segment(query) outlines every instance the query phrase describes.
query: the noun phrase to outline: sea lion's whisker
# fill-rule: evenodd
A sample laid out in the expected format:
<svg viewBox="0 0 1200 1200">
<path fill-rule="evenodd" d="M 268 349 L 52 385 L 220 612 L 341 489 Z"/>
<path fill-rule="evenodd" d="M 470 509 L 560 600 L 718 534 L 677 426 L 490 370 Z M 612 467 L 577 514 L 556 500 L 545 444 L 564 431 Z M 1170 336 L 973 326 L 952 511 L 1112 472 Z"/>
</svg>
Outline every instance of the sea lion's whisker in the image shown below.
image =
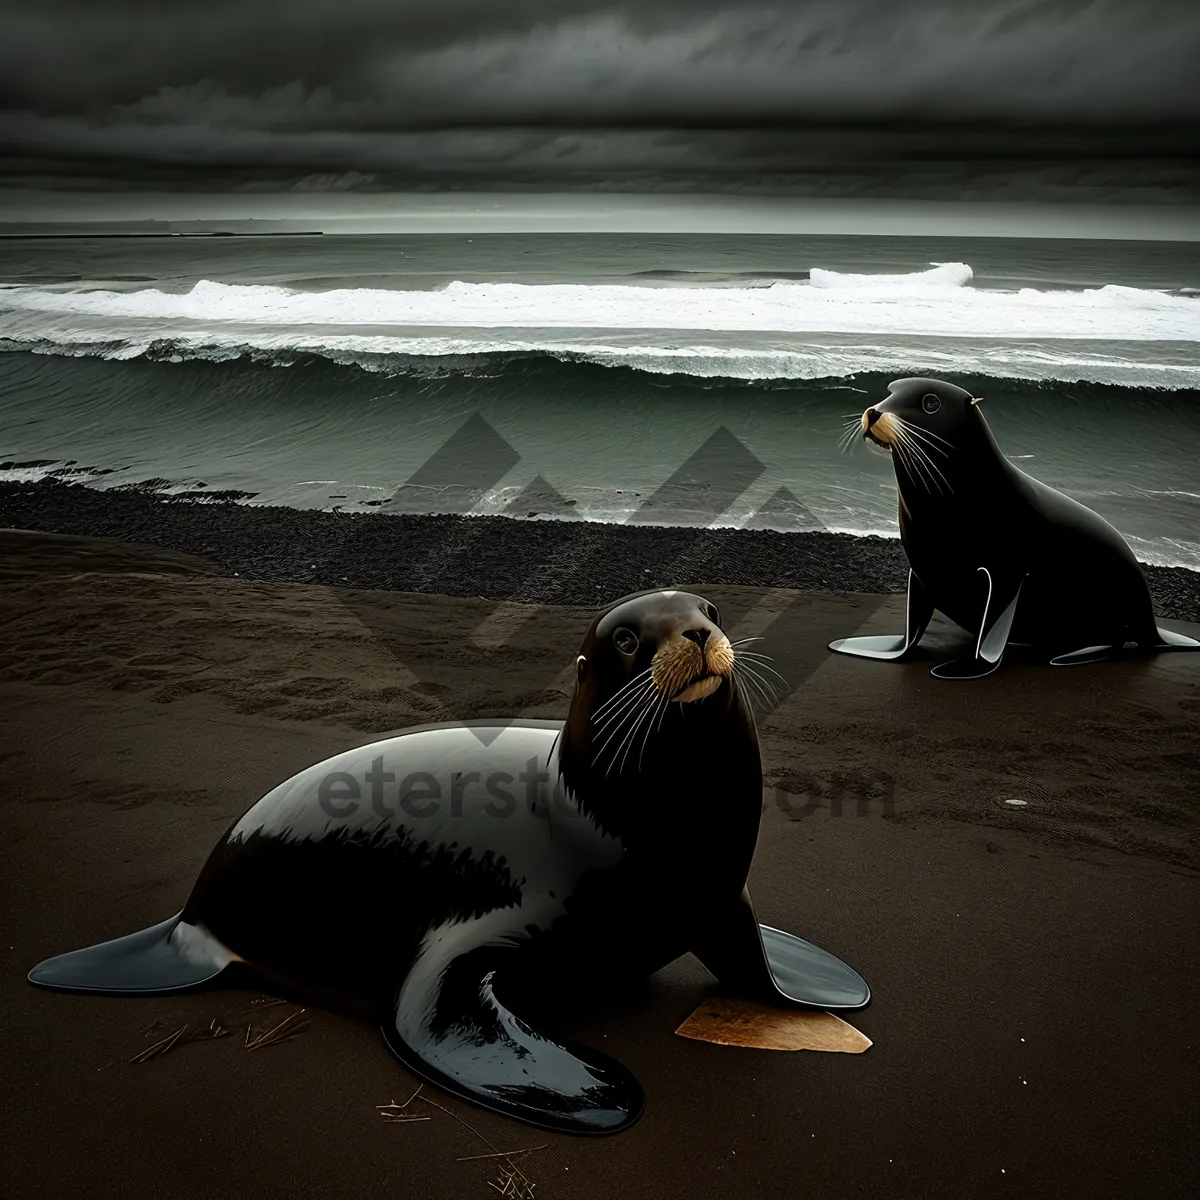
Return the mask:
<svg viewBox="0 0 1200 1200">
<path fill-rule="evenodd" d="M 932 494 L 932 477 L 928 476 L 906 440 L 902 430 L 898 430 L 895 450 L 903 466 L 912 479 L 920 484 L 923 489 Z"/>
<path fill-rule="evenodd" d="M 655 703 L 651 700 L 639 712 L 636 720 L 631 723 L 626 734 L 612 756 L 609 766 L 609 772 L 616 764 L 617 755 L 623 751 L 620 770 L 624 770 L 625 759 L 644 721 L 653 714 Z"/>
<path fill-rule="evenodd" d="M 760 698 L 753 689 L 752 681 L 744 673 L 740 668 L 735 667 L 734 672 L 734 678 L 737 684 L 747 692 L 751 701 L 756 704 L 760 703 Z"/>
<path fill-rule="evenodd" d="M 766 664 L 771 664 L 775 662 L 775 657 L 758 651 L 742 650 L 739 655 L 739 657 Z"/>
<path fill-rule="evenodd" d="M 625 708 L 631 698 L 641 694 L 646 688 L 654 686 L 654 682 L 647 671 L 642 674 L 637 681 L 638 686 L 627 685 L 622 691 L 593 714 L 592 721 L 593 726 Z"/>
<path fill-rule="evenodd" d="M 652 681 L 648 681 L 642 688 L 626 697 L 621 706 L 606 715 L 601 722 L 593 722 L 593 727 L 596 733 L 600 733 L 614 721 L 618 721 L 648 693 L 654 690 L 655 686 Z"/>
<path fill-rule="evenodd" d="M 952 494 L 954 490 L 953 486 L 938 466 L 925 454 L 924 459 L 931 471 L 933 471 L 945 486 L 946 494 Z"/>
<path fill-rule="evenodd" d="M 940 453 L 944 456 L 949 456 L 949 442 L 943 445 L 928 439 L 938 436 L 912 423 L 901 419 L 900 423 L 908 432 L 914 436 L 930 449 Z M 945 440 L 938 439 L 939 443 Z"/>
<path fill-rule="evenodd" d="M 670 706 L 668 702 L 662 706 L 658 721 L 656 728 L 656 732 L 661 729 L 665 715 Z M 686 707 L 684 711 L 686 715 Z"/>
<path fill-rule="evenodd" d="M 611 725 L 593 756 L 593 762 L 598 762 L 605 748 L 615 740 L 624 737 L 623 731 L 630 725 L 636 725 L 645 709 L 653 705 L 653 697 L 657 689 L 651 684 L 633 697 Z"/>
<path fill-rule="evenodd" d="M 780 700 L 776 687 L 766 678 L 758 674 L 754 667 L 748 664 L 743 664 L 743 669 L 747 676 L 755 680 L 777 702 Z"/>
<path fill-rule="evenodd" d="M 741 657 L 748 657 L 762 659 L 766 661 L 774 661 L 774 657 L 757 651 L 743 650 L 739 652 Z"/>
<path fill-rule="evenodd" d="M 743 660 L 747 659 L 756 667 L 761 671 L 768 672 L 777 678 L 782 685 L 787 686 L 787 680 L 780 672 L 770 665 L 771 660 L 767 659 L 763 656 L 748 654 L 743 654 Z"/>
<path fill-rule="evenodd" d="M 756 707 L 765 712 L 771 708 L 771 704 L 757 682 L 741 670 L 735 669 L 735 678 L 744 687 L 750 698 L 752 708 Z"/>
<path fill-rule="evenodd" d="M 619 690 L 592 713 L 593 720 L 599 717 L 640 681 L 644 681 L 651 673 L 652 668 L 648 667 L 634 676 L 622 686 Z"/>
<path fill-rule="evenodd" d="M 593 756 L 593 762 L 598 764 L 601 756 L 606 748 L 616 739 L 624 736 L 623 732 L 628 724 L 636 724 L 645 708 L 650 705 L 650 692 L 638 696 L 638 701 L 623 713 L 615 725 L 610 729 L 602 742 L 596 749 Z"/>
<path fill-rule="evenodd" d="M 943 444 L 949 452 L 954 449 L 953 443 L 931 430 L 926 429 L 906 420 L 899 418 L 903 424 L 921 434 Z"/>
<path fill-rule="evenodd" d="M 941 481 L 938 485 L 939 494 L 942 490 L 941 484 L 944 482 L 947 492 L 953 493 L 953 489 L 950 485 L 944 474 L 931 458 L 927 450 L 914 440 L 910 440 L 908 444 L 914 453 L 929 470 L 930 474 Z M 905 436 L 911 435 L 912 431 L 911 427 L 906 427 Z"/>
<path fill-rule="evenodd" d="M 653 723 L 654 702 L 646 704 L 636 721 L 632 723 L 628 733 L 612 756 L 606 775 L 610 773 L 616 762 L 617 754 L 623 750 L 619 771 L 623 771 L 625 762 L 630 748 L 636 739 L 637 732 L 641 727 L 643 720 L 649 719 L 649 723 Z"/>
<path fill-rule="evenodd" d="M 897 449 L 900 453 L 901 460 L 914 478 L 919 481 L 924 489 L 932 495 L 935 486 L 940 495 L 943 487 L 926 468 L 926 459 L 920 453 L 916 443 L 911 441 L 904 430 L 900 429 L 898 433 Z"/>
<path fill-rule="evenodd" d="M 947 452 L 940 447 L 932 444 L 918 441 L 921 435 L 927 432 L 912 424 L 900 421 L 905 432 L 910 438 L 911 445 L 933 472 L 937 474 L 946 485 L 947 490 L 952 493 L 953 489 L 945 475 L 931 457 L 929 452 L 930 448 L 948 456 Z"/>
<path fill-rule="evenodd" d="M 846 427 L 844 431 L 839 438 L 838 444 L 840 451 L 844 453 L 847 450 L 852 447 L 856 439 L 856 435 L 861 431 L 861 424 L 857 421 Z"/>
<path fill-rule="evenodd" d="M 923 490 L 930 491 L 929 485 L 924 475 L 919 472 L 916 466 L 912 462 L 902 441 L 898 440 L 893 445 L 893 452 L 906 474 L 911 478 L 913 482 L 919 484 Z"/>
<path fill-rule="evenodd" d="M 754 681 L 765 689 L 770 689 L 773 693 L 775 689 L 773 684 L 759 673 L 751 663 L 743 661 L 735 667 L 743 678 Z"/>
<path fill-rule="evenodd" d="M 657 732 L 661 727 L 661 723 L 669 704 L 669 697 L 664 694 L 659 705 L 659 716 L 657 725 L 652 717 L 647 723 L 641 749 L 638 758 L 638 770 L 642 769 L 645 750 L 652 732 Z"/>
<path fill-rule="evenodd" d="M 743 645 L 757 641 L 764 641 L 767 639 L 762 635 L 756 635 L 738 639 L 730 642 L 731 649 Z"/>
<path fill-rule="evenodd" d="M 741 651 L 742 654 L 767 659 L 774 662 L 773 657 L 757 651 Z M 739 645 L 754 641 L 765 641 L 766 637 L 759 637 L 743 639 L 737 644 Z"/>
</svg>

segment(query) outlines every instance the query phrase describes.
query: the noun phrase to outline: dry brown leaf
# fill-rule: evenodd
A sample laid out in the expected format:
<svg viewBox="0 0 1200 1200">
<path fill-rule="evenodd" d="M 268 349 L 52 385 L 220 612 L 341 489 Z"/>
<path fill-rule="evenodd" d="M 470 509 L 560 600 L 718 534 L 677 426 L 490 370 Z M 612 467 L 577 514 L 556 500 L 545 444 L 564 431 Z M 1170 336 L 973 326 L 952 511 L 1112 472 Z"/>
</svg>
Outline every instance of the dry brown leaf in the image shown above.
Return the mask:
<svg viewBox="0 0 1200 1200">
<path fill-rule="evenodd" d="M 748 1000 L 716 997 L 702 1003 L 676 1031 L 677 1035 L 717 1044 L 776 1050 L 809 1050 L 830 1052 L 861 1053 L 872 1045 L 871 1040 L 846 1022 L 828 1012 L 774 1009 Z"/>
</svg>

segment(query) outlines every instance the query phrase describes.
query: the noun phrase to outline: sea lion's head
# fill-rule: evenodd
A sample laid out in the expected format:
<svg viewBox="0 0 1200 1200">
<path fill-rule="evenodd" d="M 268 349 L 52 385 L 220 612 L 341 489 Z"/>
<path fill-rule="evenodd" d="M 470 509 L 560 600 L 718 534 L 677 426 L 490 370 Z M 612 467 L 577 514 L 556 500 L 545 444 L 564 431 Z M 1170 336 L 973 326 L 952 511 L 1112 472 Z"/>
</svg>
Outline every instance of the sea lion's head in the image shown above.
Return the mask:
<svg viewBox="0 0 1200 1200">
<path fill-rule="evenodd" d="M 908 378 L 892 381 L 887 398 L 866 409 L 860 418 L 863 437 L 888 450 L 905 447 L 907 435 L 925 433 L 951 441 L 978 402 L 970 392 L 947 382 L 926 378 Z"/>
<path fill-rule="evenodd" d="M 889 384 L 888 396 L 863 412 L 860 423 L 862 437 L 891 453 L 899 477 L 908 479 L 921 491 L 938 494 L 954 491 L 960 464 L 954 462 L 959 453 L 991 439 L 977 406 L 980 400 L 961 387 L 943 381 L 927 378 L 904 378 Z"/>
<path fill-rule="evenodd" d="M 753 717 L 739 692 L 737 652 L 720 626 L 720 612 L 712 602 L 691 592 L 659 590 L 623 597 L 597 615 L 587 633 L 576 661 L 576 686 L 565 730 L 564 761 L 605 776 L 626 778 L 664 756 L 684 754 L 695 761 L 721 748 L 704 741 L 718 726 L 748 727 L 753 738 Z"/>
<path fill-rule="evenodd" d="M 582 685 L 592 681 L 591 697 L 603 704 L 637 679 L 655 704 L 690 704 L 705 700 L 732 681 L 735 656 L 729 641 L 719 625 L 720 614 L 715 604 L 702 597 L 682 591 L 652 591 L 621 598 L 594 619 L 577 659 L 577 681 Z"/>
</svg>

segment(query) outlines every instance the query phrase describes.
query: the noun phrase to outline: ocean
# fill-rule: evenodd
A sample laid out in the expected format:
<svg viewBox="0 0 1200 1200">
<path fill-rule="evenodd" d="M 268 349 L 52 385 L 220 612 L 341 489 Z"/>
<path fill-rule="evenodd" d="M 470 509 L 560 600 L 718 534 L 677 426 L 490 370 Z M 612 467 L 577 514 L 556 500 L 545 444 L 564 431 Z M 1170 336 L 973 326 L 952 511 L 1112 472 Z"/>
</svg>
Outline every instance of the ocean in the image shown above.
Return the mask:
<svg viewBox="0 0 1200 1200">
<path fill-rule="evenodd" d="M 0 251 L 0 479 L 65 478 L 104 488 L 134 486 L 263 504 L 353 511 L 502 513 L 518 518 L 706 524 L 897 535 L 895 489 L 889 460 L 861 443 L 838 450 L 844 423 L 883 395 L 891 378 L 917 374 L 947 378 L 978 394 L 1002 449 L 1023 469 L 1094 508 L 1119 527 L 1145 562 L 1200 568 L 1200 243 L 1051 238 L 764 234 L 459 233 L 321 235 L 3 238 Z"/>
</svg>

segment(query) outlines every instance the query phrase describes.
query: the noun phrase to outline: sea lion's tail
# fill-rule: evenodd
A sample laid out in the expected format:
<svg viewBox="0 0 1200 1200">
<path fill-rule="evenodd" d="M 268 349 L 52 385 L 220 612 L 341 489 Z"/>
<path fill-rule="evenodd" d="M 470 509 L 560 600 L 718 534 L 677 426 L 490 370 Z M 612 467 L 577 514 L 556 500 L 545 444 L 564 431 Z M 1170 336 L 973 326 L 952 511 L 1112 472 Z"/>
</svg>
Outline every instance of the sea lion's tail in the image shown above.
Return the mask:
<svg viewBox="0 0 1200 1200">
<path fill-rule="evenodd" d="M 162 923 L 132 934 L 45 960 L 29 971 L 28 980 L 36 985 L 58 990 L 131 995 L 160 993 L 193 988 L 214 978 L 237 958 L 202 927 L 182 921 L 180 913 Z"/>
</svg>

